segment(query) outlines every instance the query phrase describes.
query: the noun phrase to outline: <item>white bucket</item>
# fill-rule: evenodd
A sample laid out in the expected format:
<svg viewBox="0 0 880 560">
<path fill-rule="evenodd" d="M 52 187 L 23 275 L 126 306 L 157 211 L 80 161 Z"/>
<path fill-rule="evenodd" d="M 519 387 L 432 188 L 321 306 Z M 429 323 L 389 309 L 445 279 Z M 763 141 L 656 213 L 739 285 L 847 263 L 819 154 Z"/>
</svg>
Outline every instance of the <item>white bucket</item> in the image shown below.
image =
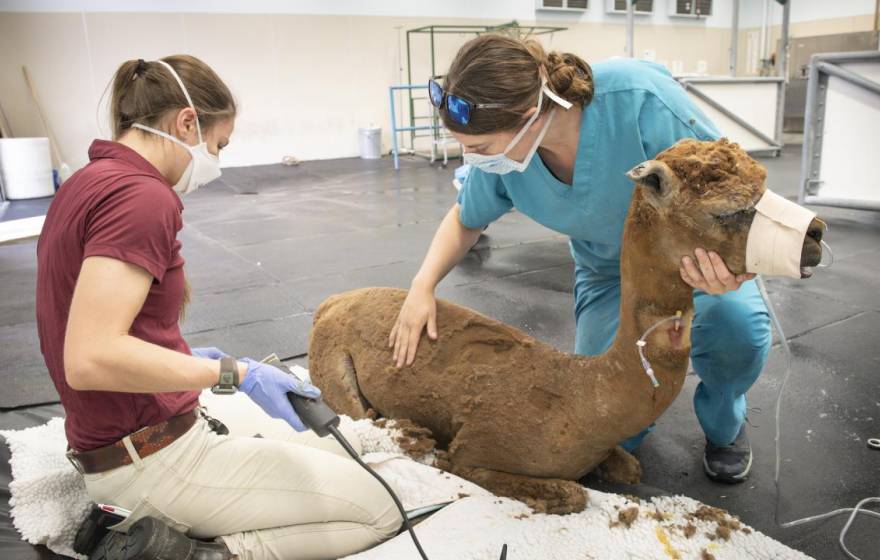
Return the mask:
<svg viewBox="0 0 880 560">
<path fill-rule="evenodd" d="M 358 129 L 359 137 L 360 157 L 363 159 L 379 159 L 381 156 L 381 127 L 368 127 Z"/>
<path fill-rule="evenodd" d="M 0 179 L 6 196 L 9 200 L 38 198 L 51 196 L 55 193 L 49 138 L 2 138 L 0 142 Z"/>
</svg>

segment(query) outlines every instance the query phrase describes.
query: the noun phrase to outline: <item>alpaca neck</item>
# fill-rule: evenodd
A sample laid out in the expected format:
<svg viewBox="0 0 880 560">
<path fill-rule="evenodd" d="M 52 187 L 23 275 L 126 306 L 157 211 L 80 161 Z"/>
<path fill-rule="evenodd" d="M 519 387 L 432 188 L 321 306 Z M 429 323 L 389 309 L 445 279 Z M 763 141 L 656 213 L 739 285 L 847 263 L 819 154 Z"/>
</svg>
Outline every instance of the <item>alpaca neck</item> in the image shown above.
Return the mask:
<svg viewBox="0 0 880 560">
<path fill-rule="evenodd" d="M 620 323 L 614 343 L 604 356 L 612 363 L 620 364 L 620 370 L 614 379 L 614 390 L 625 399 L 648 397 L 653 406 L 647 407 L 636 407 L 639 412 L 633 419 L 637 423 L 649 420 L 640 416 L 651 416 L 649 423 L 673 401 L 683 385 L 690 351 L 690 326 L 693 313 L 693 290 L 681 280 L 676 259 L 668 257 L 671 249 L 663 247 L 663 241 L 675 232 L 662 231 L 655 213 L 641 197 L 641 193 L 638 189 L 634 194 L 633 200 L 624 230 L 621 260 L 621 296 Z M 682 316 L 679 328 L 672 320 L 659 325 L 647 338 L 644 353 L 650 362 L 660 386 L 654 387 L 639 358 L 637 342 L 647 330 L 660 321 L 678 313 Z"/>
</svg>

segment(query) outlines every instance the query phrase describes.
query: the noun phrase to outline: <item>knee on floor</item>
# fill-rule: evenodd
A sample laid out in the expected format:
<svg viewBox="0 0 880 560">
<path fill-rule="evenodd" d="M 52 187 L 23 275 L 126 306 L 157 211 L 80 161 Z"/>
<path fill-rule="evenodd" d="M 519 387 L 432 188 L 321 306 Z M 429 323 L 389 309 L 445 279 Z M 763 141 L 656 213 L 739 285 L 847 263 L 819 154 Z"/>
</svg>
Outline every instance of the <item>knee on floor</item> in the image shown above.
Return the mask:
<svg viewBox="0 0 880 560">
<path fill-rule="evenodd" d="M 370 510 L 373 514 L 369 526 L 376 535 L 379 542 L 381 542 L 391 538 L 398 534 L 402 526 L 403 521 L 400 513 L 394 503 L 392 499 L 382 487 L 381 489 L 382 495 L 376 495 L 374 500 L 370 500 Z"/>
</svg>

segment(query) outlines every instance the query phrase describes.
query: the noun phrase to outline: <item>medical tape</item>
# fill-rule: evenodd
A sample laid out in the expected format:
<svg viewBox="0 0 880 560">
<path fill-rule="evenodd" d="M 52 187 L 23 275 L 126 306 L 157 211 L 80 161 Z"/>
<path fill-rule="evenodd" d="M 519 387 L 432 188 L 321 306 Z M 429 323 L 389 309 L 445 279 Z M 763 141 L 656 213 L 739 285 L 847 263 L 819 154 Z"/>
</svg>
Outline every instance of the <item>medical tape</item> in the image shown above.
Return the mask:
<svg viewBox="0 0 880 560">
<path fill-rule="evenodd" d="M 804 239 L 811 221 L 816 217 L 815 213 L 767 189 L 755 207 L 756 212 L 748 235 L 746 247 L 746 271 L 752 273 L 800 278 L 800 262 Z"/>
</svg>

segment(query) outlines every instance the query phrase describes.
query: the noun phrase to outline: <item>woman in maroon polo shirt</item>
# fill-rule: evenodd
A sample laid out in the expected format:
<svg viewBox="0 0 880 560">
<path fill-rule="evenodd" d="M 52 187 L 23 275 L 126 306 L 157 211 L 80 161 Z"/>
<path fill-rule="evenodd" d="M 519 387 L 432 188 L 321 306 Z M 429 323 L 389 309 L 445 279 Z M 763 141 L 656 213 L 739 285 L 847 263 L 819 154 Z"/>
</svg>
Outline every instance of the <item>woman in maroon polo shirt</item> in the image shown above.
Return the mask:
<svg viewBox="0 0 880 560">
<path fill-rule="evenodd" d="M 93 501 L 118 505 L 133 512 L 102 540 L 92 559 L 153 559 L 160 548 L 179 547 L 181 559 L 268 558 L 335 558 L 363 550 L 395 534 L 401 520 L 381 486 L 333 444 L 295 432 L 306 430 L 287 400 L 288 391 L 315 398 L 320 391 L 271 366 L 245 358 L 237 360 L 214 348 L 191 350 L 181 335 L 179 319 L 189 293 L 177 234 L 183 226 L 181 197 L 220 176 L 219 154 L 232 134 L 237 106 L 228 88 L 208 65 L 191 56 L 170 56 L 158 61 L 131 60 L 121 65 L 113 79 L 111 107 L 114 141 L 95 140 L 89 151 L 90 163 L 65 182 L 49 209 L 38 247 L 37 316 L 42 353 L 65 409 L 69 456 L 82 475 Z M 200 391 L 209 387 L 221 394 L 242 390 L 266 413 L 235 414 L 226 408 L 232 399 L 217 398 L 210 411 L 229 426 L 229 436 L 198 408 Z"/>
</svg>

